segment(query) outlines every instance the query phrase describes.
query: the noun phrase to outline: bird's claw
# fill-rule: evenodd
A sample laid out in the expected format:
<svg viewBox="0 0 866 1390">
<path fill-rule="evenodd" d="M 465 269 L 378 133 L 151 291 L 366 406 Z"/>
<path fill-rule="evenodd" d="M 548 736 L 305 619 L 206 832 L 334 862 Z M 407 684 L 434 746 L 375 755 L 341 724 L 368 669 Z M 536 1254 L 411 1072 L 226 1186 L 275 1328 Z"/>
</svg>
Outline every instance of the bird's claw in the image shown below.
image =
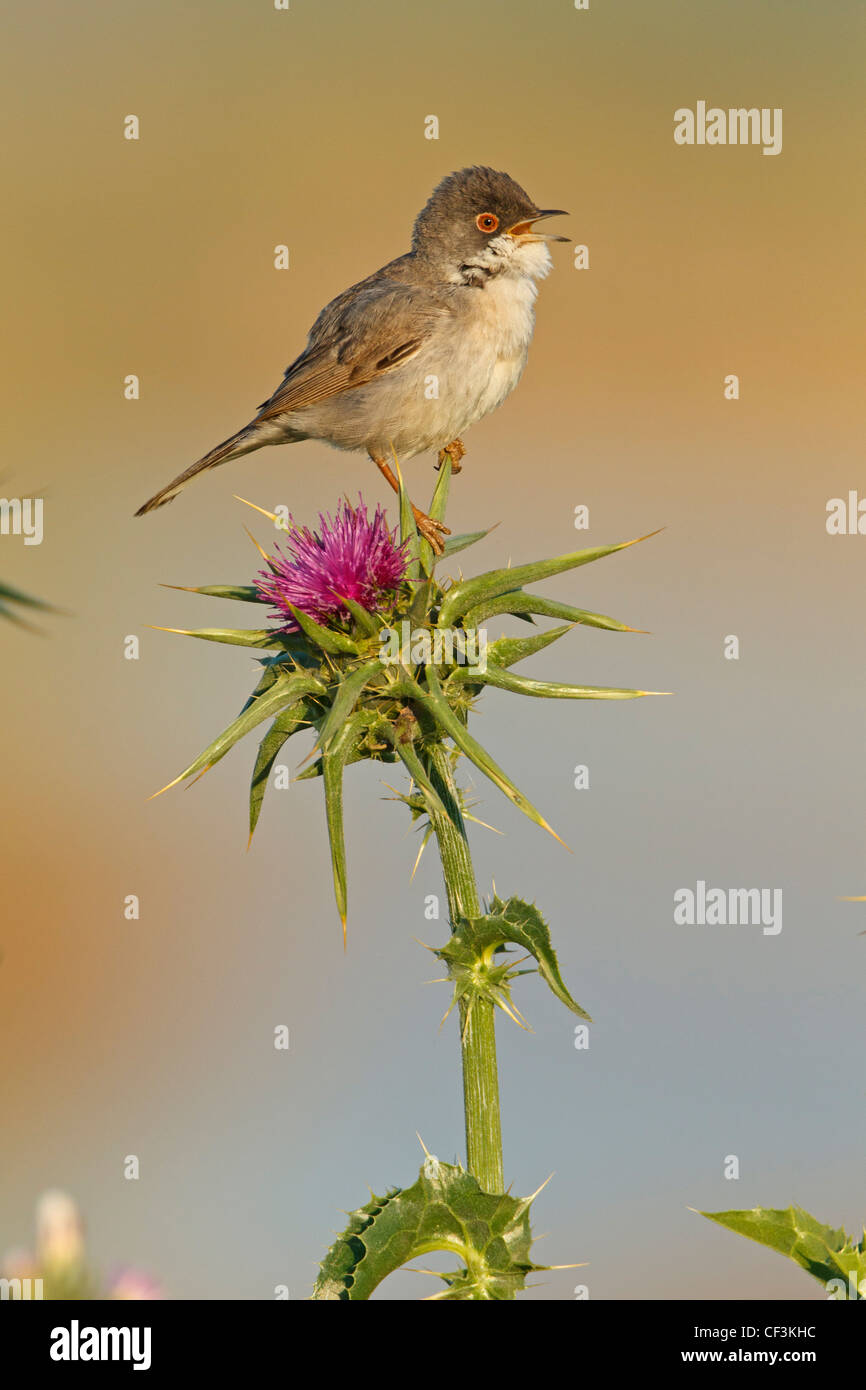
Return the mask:
<svg viewBox="0 0 866 1390">
<path fill-rule="evenodd" d="M 443 537 L 451 534 L 450 529 L 441 522 L 430 517 L 423 513 L 417 513 L 414 518 L 420 536 L 428 542 L 436 555 L 441 556 L 444 552 L 444 542 Z"/>
<path fill-rule="evenodd" d="M 462 471 L 461 459 L 465 456 L 466 449 L 461 439 L 457 438 L 438 452 L 438 461 L 434 466 L 437 470 L 441 469 L 447 458 L 450 457 L 452 474 L 456 474 Z"/>
</svg>

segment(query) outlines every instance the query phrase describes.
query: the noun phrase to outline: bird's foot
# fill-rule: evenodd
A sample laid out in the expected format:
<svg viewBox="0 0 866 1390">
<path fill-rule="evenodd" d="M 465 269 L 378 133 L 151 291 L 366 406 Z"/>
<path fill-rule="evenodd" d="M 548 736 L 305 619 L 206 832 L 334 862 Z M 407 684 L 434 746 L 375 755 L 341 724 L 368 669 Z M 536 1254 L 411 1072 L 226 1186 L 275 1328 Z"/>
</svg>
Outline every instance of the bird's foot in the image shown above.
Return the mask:
<svg viewBox="0 0 866 1390">
<path fill-rule="evenodd" d="M 456 474 L 463 470 L 461 462 L 466 453 L 466 449 L 461 439 L 457 438 L 438 452 L 438 462 L 434 466 L 437 470 L 441 468 L 447 457 L 450 457 L 452 474 Z"/>
<path fill-rule="evenodd" d="M 442 555 L 444 551 L 443 537 L 451 534 L 450 530 L 441 522 L 430 517 L 411 503 L 412 514 L 419 533 L 430 545 L 436 555 Z M 370 457 L 395 493 L 400 493 L 400 483 L 387 461 L 370 450 Z"/>
<path fill-rule="evenodd" d="M 430 517 L 419 509 L 413 506 L 413 516 L 419 533 L 430 545 L 436 555 L 441 556 L 444 552 L 444 537 L 451 534 L 450 530 L 441 522 Z"/>
</svg>

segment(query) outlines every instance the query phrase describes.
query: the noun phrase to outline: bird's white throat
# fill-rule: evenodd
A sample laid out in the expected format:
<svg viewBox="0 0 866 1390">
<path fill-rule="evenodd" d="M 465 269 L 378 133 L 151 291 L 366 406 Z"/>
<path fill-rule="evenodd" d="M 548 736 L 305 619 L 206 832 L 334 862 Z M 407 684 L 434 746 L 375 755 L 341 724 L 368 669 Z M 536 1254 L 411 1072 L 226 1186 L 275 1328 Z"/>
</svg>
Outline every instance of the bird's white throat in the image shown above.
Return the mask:
<svg viewBox="0 0 866 1390">
<path fill-rule="evenodd" d="M 527 279 L 532 281 L 544 278 L 552 268 L 552 261 L 546 241 L 521 241 L 504 233 L 492 239 L 487 245 L 456 268 L 450 277 L 453 283 L 480 287 L 501 275 L 511 279 Z"/>
</svg>

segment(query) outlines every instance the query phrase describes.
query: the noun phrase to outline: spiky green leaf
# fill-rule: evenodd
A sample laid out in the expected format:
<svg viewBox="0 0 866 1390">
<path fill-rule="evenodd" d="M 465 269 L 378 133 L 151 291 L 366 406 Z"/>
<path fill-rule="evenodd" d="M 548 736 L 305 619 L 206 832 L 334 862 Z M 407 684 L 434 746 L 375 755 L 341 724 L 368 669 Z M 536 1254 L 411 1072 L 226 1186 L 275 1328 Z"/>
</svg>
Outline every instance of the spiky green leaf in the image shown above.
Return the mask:
<svg viewBox="0 0 866 1390">
<path fill-rule="evenodd" d="M 375 636 L 380 629 L 380 623 L 374 615 L 355 600 L 342 595 L 338 595 L 342 604 L 346 607 L 356 624 L 359 633 L 365 636 Z"/>
<path fill-rule="evenodd" d="M 324 651 L 332 654 L 359 655 L 359 645 L 350 637 L 336 629 L 323 626 L 291 604 L 286 604 L 298 625 L 310 640 Z"/>
<path fill-rule="evenodd" d="M 176 588 L 206 596 L 236 600 L 262 603 L 266 602 L 255 585 L 219 585 L 197 586 L 183 586 L 168 585 L 164 587 Z"/>
<path fill-rule="evenodd" d="M 819 1222 L 802 1208 L 793 1205 L 785 1209 L 767 1209 L 759 1207 L 753 1209 L 700 1213 L 710 1220 L 788 1257 L 826 1286 L 835 1279 L 841 1282 L 832 1291 L 837 1299 L 852 1297 L 861 1300 L 866 1298 L 866 1232 L 862 1241 L 856 1244 L 843 1229 L 834 1229 Z"/>
<path fill-rule="evenodd" d="M 437 480 L 428 513 L 431 518 L 438 521 L 444 521 L 449 493 L 452 474 L 452 459 L 447 455 L 440 467 Z"/>
<path fill-rule="evenodd" d="M 539 973 L 556 997 L 572 1012 L 591 1023 L 591 1016 L 572 998 L 563 981 L 547 924 L 536 907 L 517 898 L 511 898 L 504 902 L 494 896 L 487 914 L 470 919 L 460 918 L 447 944 L 435 952 L 448 963 L 450 977 L 454 980 L 457 997 L 471 996 L 473 992 L 490 997 L 513 1016 L 509 982 L 518 975 L 528 973 L 511 968 L 507 961 L 497 964 L 495 955 L 512 942 L 527 951 L 536 961 Z"/>
<path fill-rule="evenodd" d="M 463 550 L 485 538 L 493 528 L 488 528 L 471 533 L 464 533 L 445 538 L 443 543 L 444 547 L 443 554 L 438 560 L 445 559 Z"/>
<path fill-rule="evenodd" d="M 312 1296 L 315 1301 L 365 1301 L 388 1275 L 415 1258 L 436 1251 L 450 1251 L 462 1264 L 454 1273 L 436 1275 L 447 1287 L 434 1297 L 451 1301 L 510 1300 L 524 1287 L 528 1274 L 547 1267 L 535 1265 L 530 1258 L 532 1239 L 528 1213 L 532 1200 L 483 1192 L 476 1179 L 458 1166 L 444 1164 L 431 1157 L 423 1165 L 417 1183 L 406 1189 L 393 1188 L 351 1213 L 348 1227 L 325 1256 Z"/>
<path fill-rule="evenodd" d="M 593 547 L 552 558 L 518 566 L 492 570 L 474 578 L 458 582 L 449 589 L 440 611 L 439 626 L 450 626 L 468 610 L 527 583 L 535 582 L 595 561 L 634 545 L 638 541 L 632 540 L 614 545 Z"/>
<path fill-rule="evenodd" d="M 264 720 L 307 695 L 326 695 L 326 687 L 315 677 L 298 673 L 279 676 L 265 692 L 247 704 L 241 714 L 169 785 L 173 785 L 216 763 L 227 754 L 238 740 Z"/>
<path fill-rule="evenodd" d="M 225 629 L 211 628 L 194 630 L 170 629 L 157 629 L 214 642 L 264 649 L 275 649 L 284 647 L 285 643 L 280 632 L 273 628 L 249 630 L 245 629 Z"/>
<path fill-rule="evenodd" d="M 294 671 L 294 664 L 289 654 L 282 654 L 278 657 L 260 659 L 263 669 L 259 681 L 239 713 L 244 713 L 255 701 L 259 696 L 272 687 L 280 676 Z"/>
<path fill-rule="evenodd" d="M 326 811 L 336 902 L 345 933 L 347 910 L 347 885 L 345 843 L 343 817 L 343 772 L 349 758 L 367 732 L 373 717 L 369 711 L 359 710 L 347 719 L 321 755 Z"/>
<path fill-rule="evenodd" d="M 492 661 L 488 661 L 486 671 L 475 673 L 473 668 L 463 667 L 453 673 L 448 682 L 490 685 L 516 694 L 541 698 L 614 700 L 638 698 L 657 693 L 639 690 L 576 685 L 536 680 L 503 670 Z"/>
<path fill-rule="evenodd" d="M 526 638 L 500 638 L 487 646 L 487 660 L 499 667 L 505 669 L 547 647 L 571 631 L 573 625 L 569 624 L 538 633 Z"/>
<path fill-rule="evenodd" d="M 298 730 L 309 725 L 310 713 L 306 701 L 302 700 L 282 711 L 276 718 L 259 746 L 251 782 L 249 807 L 250 815 L 250 839 L 254 834 L 273 765 L 285 742 Z"/>
<path fill-rule="evenodd" d="M 452 472 L 452 462 L 449 455 L 440 467 L 439 474 L 428 513 L 432 520 L 444 521 Z M 420 563 L 424 575 L 429 579 L 433 574 L 437 557 L 428 541 L 420 537 L 419 553 Z"/>
<path fill-rule="evenodd" d="M 424 795 L 426 804 L 447 817 L 448 812 L 415 748 L 411 738 L 404 735 L 401 730 L 385 720 L 380 720 L 371 730 L 373 735 L 388 742 Z"/>
<path fill-rule="evenodd" d="M 399 462 L 394 458 L 399 487 L 398 496 L 399 500 L 400 532 L 401 543 L 406 545 L 405 552 L 408 560 L 405 576 L 408 581 L 413 584 L 419 581 L 421 577 L 420 555 L 421 551 L 421 541 L 414 518 L 411 501 L 405 487 Z"/>
<path fill-rule="evenodd" d="M 444 695 L 434 667 L 426 667 L 427 690 L 422 689 L 405 674 L 402 689 L 417 700 L 434 718 L 443 732 L 449 736 L 458 748 L 463 753 L 532 821 L 559 838 L 540 813 L 527 798 L 511 781 L 485 750 L 468 732 L 465 726 L 453 711 Z"/>
<path fill-rule="evenodd" d="M 531 620 L 532 615 L 544 616 L 603 630 L 626 632 L 634 632 L 638 630 L 605 615 L 592 612 L 540 595 L 526 593 L 519 589 L 515 589 L 473 606 L 463 614 L 464 626 L 477 626 L 493 616 L 508 615 Z"/>
<path fill-rule="evenodd" d="M 325 748 L 353 710 L 364 688 L 375 676 L 383 671 L 383 663 L 377 658 L 362 664 L 349 673 L 340 683 L 327 716 L 319 732 L 318 745 Z"/>
</svg>

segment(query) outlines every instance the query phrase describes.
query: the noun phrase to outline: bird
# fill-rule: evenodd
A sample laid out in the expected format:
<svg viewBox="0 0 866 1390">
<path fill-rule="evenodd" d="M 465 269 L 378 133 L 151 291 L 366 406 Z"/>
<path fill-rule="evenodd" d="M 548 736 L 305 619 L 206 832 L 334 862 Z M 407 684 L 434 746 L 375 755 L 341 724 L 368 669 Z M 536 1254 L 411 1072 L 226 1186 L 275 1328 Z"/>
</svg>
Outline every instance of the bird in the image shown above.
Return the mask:
<svg viewBox="0 0 866 1390">
<path fill-rule="evenodd" d="M 366 452 L 395 491 L 401 487 L 387 459 L 409 459 L 428 451 L 438 451 L 438 468 L 449 458 L 456 473 L 466 452 L 461 436 L 472 425 L 498 407 L 516 387 L 524 369 L 534 328 L 537 284 L 553 268 L 548 243 L 569 241 L 567 237 L 535 230 L 543 219 L 567 215 L 562 209 L 541 209 L 509 174 L 479 164 L 453 172 L 439 182 L 414 222 L 411 249 L 334 298 L 318 315 L 303 351 L 286 369 L 279 386 L 246 425 L 204 455 L 141 506 L 135 515 L 144 515 L 168 503 L 197 475 L 262 447 L 315 439 L 345 451 Z M 449 529 L 411 504 L 418 531 L 440 555 Z"/>
</svg>

